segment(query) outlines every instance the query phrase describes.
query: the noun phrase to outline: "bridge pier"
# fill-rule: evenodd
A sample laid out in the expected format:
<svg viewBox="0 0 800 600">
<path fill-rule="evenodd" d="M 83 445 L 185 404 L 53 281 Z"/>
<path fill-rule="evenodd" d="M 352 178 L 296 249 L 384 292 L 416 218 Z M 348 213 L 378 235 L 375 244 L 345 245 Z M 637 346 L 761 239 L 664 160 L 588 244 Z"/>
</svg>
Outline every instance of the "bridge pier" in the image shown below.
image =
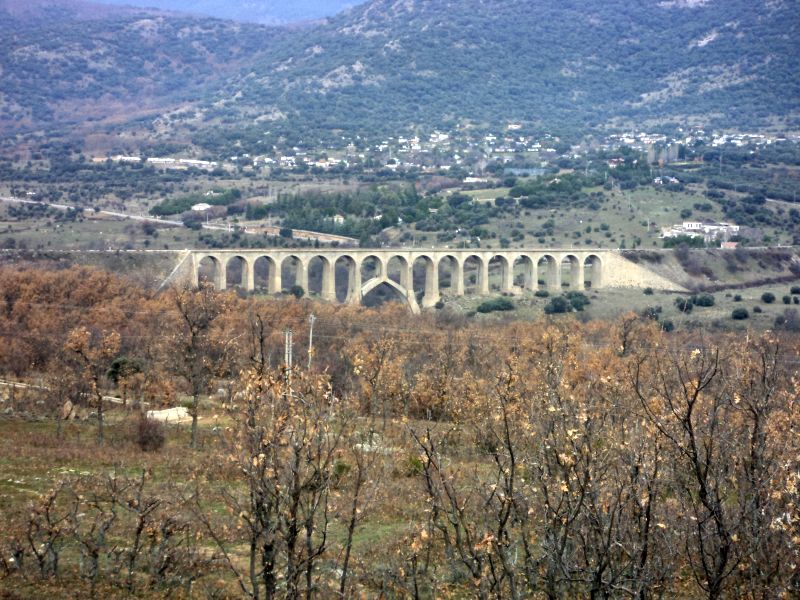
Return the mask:
<svg viewBox="0 0 800 600">
<path fill-rule="evenodd" d="M 561 272 L 559 268 L 555 268 L 550 274 L 550 279 L 548 283 L 548 287 L 551 292 L 560 292 L 562 288 Z"/>
<path fill-rule="evenodd" d="M 302 288 L 305 294 L 309 294 L 308 264 L 300 259 L 297 266 L 295 284 L 296 285 Z"/>
<path fill-rule="evenodd" d="M 335 279 L 334 274 L 334 268 L 330 261 L 323 259 L 322 282 L 321 296 L 323 300 L 334 302 L 336 301 Z"/>
<path fill-rule="evenodd" d="M 537 265 L 532 262 L 526 266 L 523 272 L 523 291 L 536 291 L 538 287 L 538 282 Z"/>
<path fill-rule="evenodd" d="M 246 291 L 251 292 L 255 290 L 255 265 L 246 259 L 243 259 L 243 266 L 244 272 L 243 276 L 244 280 L 244 286 Z"/>
<path fill-rule="evenodd" d="M 413 265 L 407 261 L 403 261 L 405 262 L 401 265 L 399 282 L 402 287 L 413 292 Z"/>
<path fill-rule="evenodd" d="M 345 302 L 349 304 L 360 304 L 361 300 L 362 277 L 361 270 L 361 263 L 353 261 L 353 262 L 348 263 L 348 290 Z"/>
<path fill-rule="evenodd" d="M 438 276 L 438 269 L 437 265 L 433 260 L 427 259 L 426 262 L 426 269 L 424 293 L 422 300 L 422 304 L 424 308 L 429 308 L 434 306 L 440 299 L 440 294 Z"/>
<path fill-rule="evenodd" d="M 455 296 L 458 297 L 464 296 L 464 278 L 463 263 L 457 259 L 454 258 L 452 262 L 453 268 L 451 279 L 451 288 Z"/>
<path fill-rule="evenodd" d="M 577 264 L 577 268 L 573 268 L 573 272 L 571 272 L 571 276 L 570 289 L 579 291 L 584 289 L 584 265 L 581 261 Z"/>
<path fill-rule="evenodd" d="M 270 261 L 267 279 L 267 292 L 270 294 L 278 294 L 282 289 L 282 280 L 281 265 L 276 263 L 275 261 Z"/>
<path fill-rule="evenodd" d="M 478 295 L 489 295 L 490 291 L 489 282 L 489 262 L 486 260 L 481 260 L 479 266 L 477 278 Z"/>
<path fill-rule="evenodd" d="M 513 264 L 509 264 L 507 260 L 503 259 L 501 263 L 501 269 L 500 278 L 501 276 L 500 289 L 502 293 L 511 293 L 514 291 L 513 270 Z"/>
<path fill-rule="evenodd" d="M 222 263 L 221 261 L 218 261 L 218 267 L 215 271 L 214 285 L 215 289 L 223 291 L 227 289 L 227 265 Z"/>
</svg>

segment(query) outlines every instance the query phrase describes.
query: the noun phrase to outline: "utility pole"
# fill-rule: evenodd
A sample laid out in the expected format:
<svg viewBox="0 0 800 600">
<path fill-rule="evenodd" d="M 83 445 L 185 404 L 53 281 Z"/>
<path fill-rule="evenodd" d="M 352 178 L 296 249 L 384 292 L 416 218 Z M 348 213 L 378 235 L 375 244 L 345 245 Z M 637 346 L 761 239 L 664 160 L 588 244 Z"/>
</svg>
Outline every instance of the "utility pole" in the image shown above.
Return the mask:
<svg viewBox="0 0 800 600">
<path fill-rule="evenodd" d="M 315 315 L 311 314 L 309 318 L 310 326 L 309 338 L 308 359 L 308 364 L 307 368 L 310 372 L 312 362 L 313 352 L 313 334 L 314 324 L 316 320 Z"/>
<path fill-rule="evenodd" d="M 285 378 L 287 389 L 287 394 L 291 394 L 293 349 L 293 331 L 290 329 L 285 331 Z"/>
</svg>

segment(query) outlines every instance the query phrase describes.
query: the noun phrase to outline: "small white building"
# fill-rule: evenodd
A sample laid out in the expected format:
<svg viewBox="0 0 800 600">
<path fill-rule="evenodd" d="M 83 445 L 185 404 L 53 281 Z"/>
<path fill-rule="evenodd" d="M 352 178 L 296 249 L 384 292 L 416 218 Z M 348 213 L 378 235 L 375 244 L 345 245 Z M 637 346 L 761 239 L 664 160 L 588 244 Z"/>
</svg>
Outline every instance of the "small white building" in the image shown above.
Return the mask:
<svg viewBox="0 0 800 600">
<path fill-rule="evenodd" d="M 211 205 L 207 203 L 199 203 L 192 206 L 190 210 L 197 212 L 203 212 L 208 210 L 212 208 L 212 205 Z"/>
</svg>

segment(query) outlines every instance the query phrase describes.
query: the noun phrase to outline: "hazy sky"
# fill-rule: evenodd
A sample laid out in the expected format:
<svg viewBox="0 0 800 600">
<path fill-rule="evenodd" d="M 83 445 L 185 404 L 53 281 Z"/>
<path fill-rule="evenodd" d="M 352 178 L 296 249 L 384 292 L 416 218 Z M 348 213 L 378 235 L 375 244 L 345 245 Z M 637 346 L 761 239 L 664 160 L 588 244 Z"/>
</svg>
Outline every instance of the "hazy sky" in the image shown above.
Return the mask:
<svg viewBox="0 0 800 600">
<path fill-rule="evenodd" d="M 349 7 L 362 3 L 365 0 L 93 0 L 101 3 L 155 8 L 201 14 L 222 18 L 253 22 L 268 23 L 288 22 L 315 19 L 333 15 Z"/>
</svg>

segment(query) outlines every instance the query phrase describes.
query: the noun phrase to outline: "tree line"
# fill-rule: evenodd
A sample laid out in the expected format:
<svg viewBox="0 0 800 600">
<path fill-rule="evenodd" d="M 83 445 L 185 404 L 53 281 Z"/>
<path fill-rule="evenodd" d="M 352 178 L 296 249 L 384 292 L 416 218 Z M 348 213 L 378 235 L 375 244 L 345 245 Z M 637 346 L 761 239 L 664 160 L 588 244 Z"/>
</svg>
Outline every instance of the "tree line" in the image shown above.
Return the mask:
<svg viewBox="0 0 800 600">
<path fill-rule="evenodd" d="M 650 320 L 631 314 L 612 322 L 581 323 L 566 316 L 530 323 L 497 318 L 476 321 L 449 312 L 410 317 L 401 306 L 372 309 L 315 304 L 309 300 L 244 298 L 207 289 L 155 292 L 107 273 L 79 268 L 56 271 L 4 268 L 0 274 L 0 366 L 5 377 L 31 384 L 7 402 L 36 422 L 6 415 L 2 446 L 30 464 L 81 465 L 81 471 L 60 468 L 34 497 L 0 496 L 7 524 L 0 536 L 0 588 L 38 593 L 67 588 L 94 597 L 355 597 L 604 598 L 707 597 L 780 598 L 800 594 L 798 570 L 800 450 L 798 431 L 798 338 L 792 334 L 665 332 Z M 192 424 L 166 429 L 164 448 L 141 450 L 125 432 L 148 423 L 133 406 L 146 403 L 148 408 L 184 403 Z M 64 420 L 66 401 L 96 413 L 85 423 Z M 285 330 L 294 331 L 293 369 L 285 361 Z"/>
</svg>

